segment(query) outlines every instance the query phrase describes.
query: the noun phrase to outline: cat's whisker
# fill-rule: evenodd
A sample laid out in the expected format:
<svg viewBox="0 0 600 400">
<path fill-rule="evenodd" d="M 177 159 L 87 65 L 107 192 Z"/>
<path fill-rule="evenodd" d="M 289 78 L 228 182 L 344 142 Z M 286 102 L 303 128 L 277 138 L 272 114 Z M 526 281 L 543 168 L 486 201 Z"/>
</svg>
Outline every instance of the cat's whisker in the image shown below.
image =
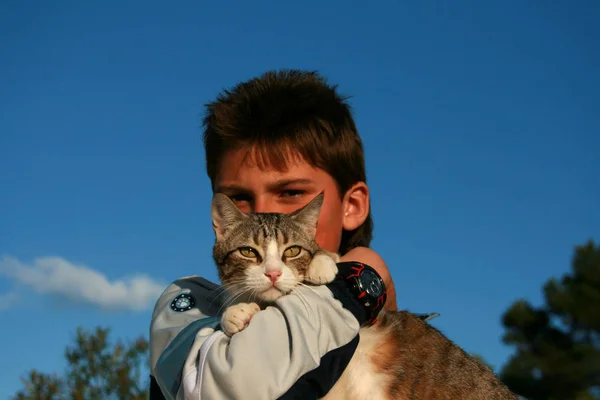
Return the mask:
<svg viewBox="0 0 600 400">
<path fill-rule="evenodd" d="M 227 308 L 234 303 L 235 299 L 242 295 L 238 292 L 231 293 L 233 292 L 229 291 L 228 291 L 226 292 L 227 296 L 223 301 L 220 308 L 219 307 L 218 314 L 220 315 L 222 311 Z"/>
<path fill-rule="evenodd" d="M 247 291 L 245 290 L 241 291 L 231 292 L 227 298 L 225 298 L 223 306 L 228 307 L 236 302 L 236 300 L 240 298 Z"/>
<path fill-rule="evenodd" d="M 225 308 L 237 302 L 238 299 L 243 296 L 247 294 L 253 290 L 252 288 L 245 288 L 245 289 L 238 292 L 227 299 L 226 300 L 224 304 Z"/>
<path fill-rule="evenodd" d="M 233 288 L 241 286 L 244 286 L 244 288 L 247 284 L 248 283 L 246 279 L 239 279 L 235 280 L 231 280 L 223 282 L 223 287 L 226 288 Z"/>
<path fill-rule="evenodd" d="M 256 302 L 257 297 L 258 299 L 257 292 L 258 294 L 258 289 L 255 288 L 252 292 L 250 296 L 250 301 L 252 302 Z"/>
<path fill-rule="evenodd" d="M 247 286 L 247 284 L 243 282 L 239 282 L 241 283 L 229 283 L 224 285 L 226 291 L 231 292 L 233 292 L 239 289 L 240 288 L 246 288 Z"/>
<path fill-rule="evenodd" d="M 213 305 L 218 301 L 224 296 L 228 294 L 228 287 L 224 285 L 222 285 L 213 290 L 209 296 L 212 300 L 209 304 L 209 309 L 212 309 Z M 218 312 L 219 314 L 222 308 L 222 303 L 219 308 Z"/>
<path fill-rule="evenodd" d="M 213 302 L 217 300 L 221 297 L 228 294 L 229 293 L 236 290 L 237 288 L 241 288 L 245 287 L 245 284 L 243 280 L 239 280 L 238 282 L 228 281 L 227 281 L 221 286 L 214 290 L 213 293 L 217 293 L 213 295 L 215 297 L 213 301 Z"/>
</svg>

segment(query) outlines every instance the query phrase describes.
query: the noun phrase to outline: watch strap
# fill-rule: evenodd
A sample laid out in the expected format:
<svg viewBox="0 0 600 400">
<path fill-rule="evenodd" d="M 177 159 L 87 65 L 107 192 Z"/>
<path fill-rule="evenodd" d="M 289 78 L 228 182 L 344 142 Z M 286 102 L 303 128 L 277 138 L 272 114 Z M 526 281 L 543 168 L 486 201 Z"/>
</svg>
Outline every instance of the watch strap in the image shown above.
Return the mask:
<svg viewBox="0 0 600 400">
<path fill-rule="evenodd" d="M 334 297 L 340 301 L 344 307 L 352 313 L 358 321 L 361 326 L 367 321 L 367 312 L 363 304 L 362 304 L 357 300 L 344 280 L 338 278 L 326 285 L 332 292 Z"/>
</svg>

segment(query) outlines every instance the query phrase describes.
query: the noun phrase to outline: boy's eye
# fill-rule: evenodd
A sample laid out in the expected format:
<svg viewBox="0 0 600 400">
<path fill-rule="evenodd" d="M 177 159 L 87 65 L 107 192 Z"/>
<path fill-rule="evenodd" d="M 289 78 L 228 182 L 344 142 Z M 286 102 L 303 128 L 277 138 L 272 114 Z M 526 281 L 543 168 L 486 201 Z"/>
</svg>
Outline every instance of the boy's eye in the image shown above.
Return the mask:
<svg viewBox="0 0 600 400">
<path fill-rule="evenodd" d="M 237 194 L 235 195 L 230 195 L 229 197 L 232 201 L 237 202 L 250 201 L 251 199 L 250 195 L 246 194 Z"/>
<path fill-rule="evenodd" d="M 258 252 L 254 249 L 250 247 L 243 247 L 238 249 L 239 253 L 243 256 L 247 258 L 251 258 L 253 259 L 258 258 Z"/>
<path fill-rule="evenodd" d="M 303 190 L 294 190 L 291 189 L 287 190 L 283 190 L 280 194 L 284 197 L 294 197 L 303 195 L 306 192 Z"/>
<path fill-rule="evenodd" d="M 300 246 L 291 246 L 284 251 L 284 256 L 289 258 L 298 256 L 302 250 Z"/>
</svg>

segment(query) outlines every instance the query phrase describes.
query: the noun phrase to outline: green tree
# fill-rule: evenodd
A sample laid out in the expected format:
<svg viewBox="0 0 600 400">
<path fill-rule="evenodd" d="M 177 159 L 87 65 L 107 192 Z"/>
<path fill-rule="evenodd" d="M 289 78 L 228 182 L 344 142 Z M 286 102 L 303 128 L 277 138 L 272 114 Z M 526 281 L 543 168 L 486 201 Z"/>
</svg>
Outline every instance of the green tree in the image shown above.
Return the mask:
<svg viewBox="0 0 600 400">
<path fill-rule="evenodd" d="M 501 318 L 506 330 L 503 341 L 515 347 L 516 351 L 501 371 L 500 377 L 513 391 L 531 400 L 585 400 L 600 399 L 600 247 L 590 240 L 586 245 L 576 246 L 570 271 L 559 279 L 550 279 L 544 286 L 545 305 L 536 308 L 523 299 L 515 302 Z"/>
<path fill-rule="evenodd" d="M 148 366 L 148 343 L 146 339 L 141 337 L 129 343 L 119 340 L 114 344 L 109 341 L 110 329 L 97 327 L 94 331 L 88 332 L 80 327 L 77 331 L 72 345 L 68 346 L 65 352 L 67 367 L 63 376 L 43 373 L 32 370 L 22 380 L 24 387 L 12 399 L 17 400 L 141 400 L 146 399 L 148 391 L 148 381 L 142 378 L 142 373 Z"/>
</svg>

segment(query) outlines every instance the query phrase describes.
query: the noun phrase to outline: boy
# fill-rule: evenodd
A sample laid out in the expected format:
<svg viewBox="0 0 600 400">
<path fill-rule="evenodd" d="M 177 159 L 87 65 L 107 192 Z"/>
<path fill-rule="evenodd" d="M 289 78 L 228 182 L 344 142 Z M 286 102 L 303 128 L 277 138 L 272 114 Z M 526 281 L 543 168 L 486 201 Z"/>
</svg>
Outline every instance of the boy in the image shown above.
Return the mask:
<svg viewBox="0 0 600 400">
<path fill-rule="evenodd" d="M 317 242 L 324 249 L 339 253 L 344 261 L 359 261 L 373 267 L 383 279 L 387 290 L 386 309 L 396 310 L 395 290 L 387 267 L 379 255 L 368 247 L 372 236 L 372 224 L 362 145 L 348 106 L 343 98 L 316 73 L 284 70 L 265 74 L 226 91 L 207 107 L 204 137 L 207 171 L 214 191 L 229 196 L 243 212 L 291 212 L 303 206 L 321 192 L 325 194 L 317 229 Z M 252 320 L 255 330 L 248 328 L 230 339 L 217 329 L 219 304 L 215 296 L 218 286 L 199 277 L 187 277 L 174 282 L 160 297 L 155 307 L 150 333 L 153 394 L 159 390 L 168 398 L 236 398 L 253 399 L 322 397 L 334 385 L 352 356 L 358 342 L 358 329 L 365 319 L 365 310 L 338 281 L 314 291 L 300 289 L 301 295 L 290 294 L 278 300 L 276 305 L 255 315 Z M 313 314 L 303 304 L 304 299 L 309 300 Z"/>
</svg>

